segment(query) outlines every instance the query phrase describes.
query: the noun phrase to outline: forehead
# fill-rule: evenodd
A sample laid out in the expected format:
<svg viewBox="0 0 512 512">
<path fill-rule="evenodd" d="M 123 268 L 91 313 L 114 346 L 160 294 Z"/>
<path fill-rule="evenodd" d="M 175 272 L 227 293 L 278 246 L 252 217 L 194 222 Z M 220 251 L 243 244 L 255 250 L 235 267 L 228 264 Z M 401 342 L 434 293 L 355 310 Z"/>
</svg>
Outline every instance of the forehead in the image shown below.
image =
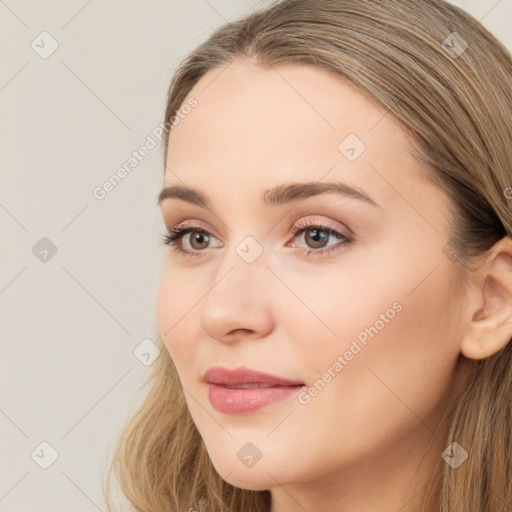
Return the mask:
<svg viewBox="0 0 512 512">
<path fill-rule="evenodd" d="M 231 190 L 253 189 L 259 191 L 293 181 L 341 180 L 367 190 L 369 194 L 384 201 L 395 199 L 397 188 L 410 191 L 419 179 L 410 150 L 410 136 L 384 108 L 345 79 L 312 66 L 299 64 L 286 64 L 266 69 L 251 62 L 236 62 L 205 73 L 188 94 L 198 102 L 170 131 L 167 159 L 166 184 L 179 184 L 178 175 L 193 187 L 228 184 Z"/>
</svg>

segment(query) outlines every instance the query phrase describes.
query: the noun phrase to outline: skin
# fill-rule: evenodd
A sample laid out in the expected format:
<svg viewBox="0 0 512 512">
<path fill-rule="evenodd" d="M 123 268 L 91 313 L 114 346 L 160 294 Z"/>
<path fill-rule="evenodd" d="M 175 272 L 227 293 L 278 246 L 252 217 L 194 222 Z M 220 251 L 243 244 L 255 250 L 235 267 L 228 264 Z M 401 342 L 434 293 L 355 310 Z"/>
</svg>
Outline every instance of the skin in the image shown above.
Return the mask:
<svg viewBox="0 0 512 512">
<path fill-rule="evenodd" d="M 191 415 L 203 439 L 215 469 L 229 484 L 248 489 L 271 489 L 273 512 L 332 510 L 344 512 L 420 511 L 425 487 L 445 448 L 434 434 L 453 397 L 468 376 L 461 353 L 476 359 L 492 354 L 508 341 L 511 289 L 510 238 L 501 240 L 470 288 L 460 297 L 449 284 L 455 268 L 443 249 L 448 240 L 446 220 L 449 197 L 424 179 L 411 155 L 409 134 L 381 107 L 344 80 L 310 66 L 286 64 L 270 70 L 245 60 L 205 74 L 190 93 L 199 103 L 170 132 L 165 185 L 188 185 L 206 194 L 215 213 L 179 199 L 166 199 L 160 206 L 167 231 L 186 220 L 210 234 L 210 242 L 190 246 L 192 235 L 184 235 L 184 248 L 202 254 L 184 257 L 168 247 L 158 294 L 158 321 L 163 340 L 176 366 Z M 395 302 L 403 306 L 306 406 L 293 397 L 244 415 L 223 414 L 212 407 L 202 375 L 210 366 L 249 367 L 313 386 L 365 328 L 373 325 Z M 264 206 L 260 196 L 265 189 L 296 181 L 341 181 L 362 188 L 380 207 L 331 193 L 280 206 Z M 321 250 L 305 232 L 293 236 L 289 229 L 300 221 L 308 225 L 320 222 L 342 233 L 354 233 L 354 242 L 324 256 L 302 254 L 299 249 Z M 349 161 L 337 147 L 350 132 L 363 141 L 367 149 L 354 161 Z M 235 250 L 247 236 L 253 236 L 264 252 L 250 265 Z M 263 455 L 253 467 L 245 467 L 236 454 L 247 442 L 253 443 Z M 497 261 L 495 282 L 501 282 L 500 297 L 484 278 Z M 330 235 L 326 245 L 340 245 L 340 238 Z M 485 307 L 490 315 L 476 321 Z"/>
</svg>

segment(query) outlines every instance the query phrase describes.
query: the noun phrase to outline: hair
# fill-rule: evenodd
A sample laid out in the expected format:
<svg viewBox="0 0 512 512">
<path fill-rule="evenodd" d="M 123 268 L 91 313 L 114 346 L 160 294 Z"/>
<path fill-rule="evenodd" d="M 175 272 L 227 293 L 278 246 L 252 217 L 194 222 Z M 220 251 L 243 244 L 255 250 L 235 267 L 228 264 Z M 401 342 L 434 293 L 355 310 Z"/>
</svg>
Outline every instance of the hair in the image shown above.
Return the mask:
<svg viewBox="0 0 512 512">
<path fill-rule="evenodd" d="M 208 71 L 253 58 L 258 65 L 268 68 L 287 62 L 314 66 L 347 80 L 378 102 L 413 137 L 412 151 L 427 179 L 451 199 L 447 228 L 447 255 L 453 263 L 454 284 L 461 292 L 497 240 L 512 233 L 512 217 L 506 192 L 512 181 L 512 57 L 503 44 L 470 14 L 443 0 L 281 0 L 219 27 L 181 62 L 169 85 L 164 126 L 169 127 L 195 83 Z M 161 351 L 145 384 L 152 384 L 146 398 L 120 434 L 108 476 L 115 472 L 123 494 L 138 512 L 159 512 L 202 510 L 204 502 L 209 512 L 269 512 L 271 496 L 269 490 L 256 491 L 238 488 L 223 480 L 213 466 L 202 439 L 190 415 L 176 369 L 157 328 L 156 337 Z M 442 423 L 444 446 L 457 441 L 470 455 L 456 470 L 440 458 L 430 484 L 438 486 L 438 510 L 442 512 L 499 512 L 512 508 L 512 343 L 508 343 L 500 351 L 482 360 L 464 360 L 471 370 L 466 383 Z M 454 43 L 455 31 L 468 43 L 466 50 L 461 39 Z M 110 512 L 110 486 L 107 482 L 107 505 Z M 165 139 L 165 162 L 168 143 Z"/>
</svg>

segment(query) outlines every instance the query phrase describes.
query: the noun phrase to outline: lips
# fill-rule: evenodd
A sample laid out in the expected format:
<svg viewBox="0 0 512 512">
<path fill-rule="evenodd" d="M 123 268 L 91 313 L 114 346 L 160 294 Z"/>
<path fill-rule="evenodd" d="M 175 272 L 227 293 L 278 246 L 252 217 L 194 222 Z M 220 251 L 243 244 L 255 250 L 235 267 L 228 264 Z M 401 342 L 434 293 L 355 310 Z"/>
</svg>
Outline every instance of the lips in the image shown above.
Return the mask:
<svg viewBox="0 0 512 512">
<path fill-rule="evenodd" d="M 280 387 L 301 386 L 305 384 L 300 381 L 287 379 L 244 367 L 230 370 L 222 367 L 211 367 L 204 375 L 203 380 L 210 384 L 214 384 L 231 389 L 244 389 L 263 388 Z"/>
<path fill-rule="evenodd" d="M 214 408 L 225 414 L 237 415 L 250 413 L 270 405 L 285 401 L 298 392 L 304 386 L 303 382 L 283 378 L 243 367 L 231 370 L 220 367 L 212 367 L 204 374 L 203 379 L 207 384 L 209 399 Z"/>
</svg>

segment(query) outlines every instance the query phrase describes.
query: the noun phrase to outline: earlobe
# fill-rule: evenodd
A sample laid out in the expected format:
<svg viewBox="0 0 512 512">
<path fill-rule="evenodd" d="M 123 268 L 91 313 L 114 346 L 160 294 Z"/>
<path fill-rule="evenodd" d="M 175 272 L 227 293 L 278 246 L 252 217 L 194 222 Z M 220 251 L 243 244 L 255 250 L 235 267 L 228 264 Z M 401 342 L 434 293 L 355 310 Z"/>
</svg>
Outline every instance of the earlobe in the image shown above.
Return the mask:
<svg viewBox="0 0 512 512">
<path fill-rule="evenodd" d="M 477 300 L 472 304 L 475 309 L 461 343 L 461 353 L 467 358 L 476 360 L 486 358 L 501 350 L 510 342 L 512 335 L 512 239 L 508 235 L 496 243 L 490 251 L 490 256 L 484 268 L 487 273 L 478 292 Z"/>
</svg>

